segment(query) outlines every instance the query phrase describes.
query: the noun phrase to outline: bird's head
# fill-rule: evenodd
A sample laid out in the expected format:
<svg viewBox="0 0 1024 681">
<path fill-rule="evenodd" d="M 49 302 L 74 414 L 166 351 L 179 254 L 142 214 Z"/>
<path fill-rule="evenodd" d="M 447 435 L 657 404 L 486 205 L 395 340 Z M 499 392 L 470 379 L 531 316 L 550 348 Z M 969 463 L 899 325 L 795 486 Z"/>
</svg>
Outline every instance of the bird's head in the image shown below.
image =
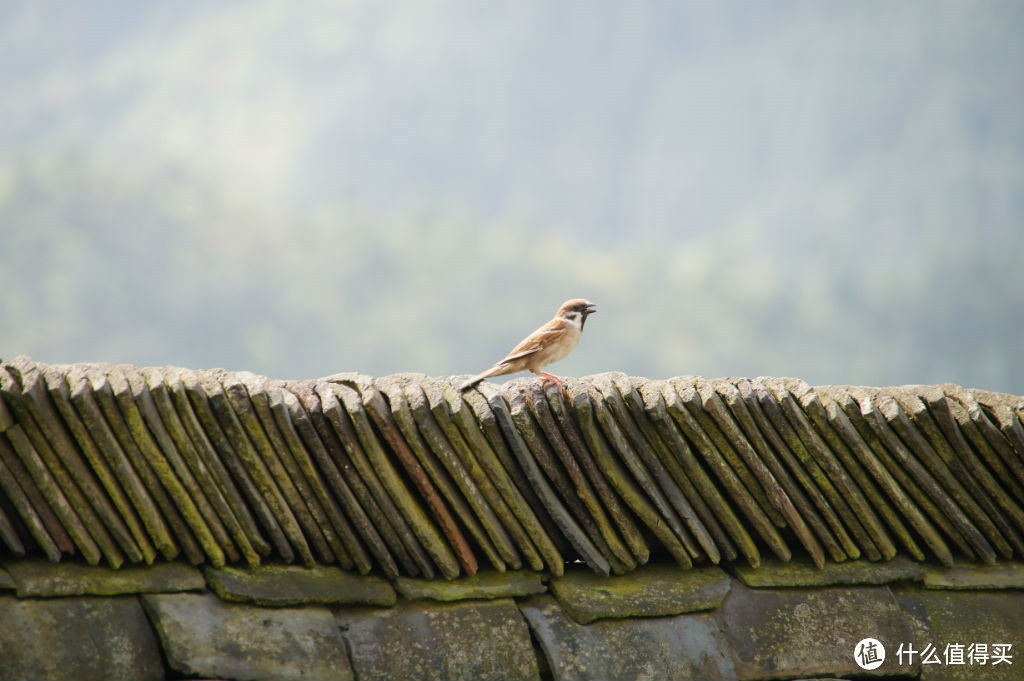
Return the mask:
<svg viewBox="0 0 1024 681">
<path fill-rule="evenodd" d="M 571 299 L 562 304 L 557 313 L 556 316 L 566 320 L 574 324 L 578 323 L 581 332 L 588 316 L 596 311 L 596 306 L 584 299 Z"/>
</svg>

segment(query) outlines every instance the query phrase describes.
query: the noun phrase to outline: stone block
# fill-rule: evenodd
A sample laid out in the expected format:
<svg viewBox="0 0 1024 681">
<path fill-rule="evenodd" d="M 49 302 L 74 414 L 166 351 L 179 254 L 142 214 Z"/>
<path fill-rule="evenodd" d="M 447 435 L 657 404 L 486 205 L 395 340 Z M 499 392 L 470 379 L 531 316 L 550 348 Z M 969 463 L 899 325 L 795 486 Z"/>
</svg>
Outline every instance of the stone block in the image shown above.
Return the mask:
<svg viewBox="0 0 1024 681">
<path fill-rule="evenodd" d="M 604 620 L 585 625 L 579 624 L 567 615 L 555 599 L 549 596 L 535 596 L 519 605 L 543 651 L 553 678 L 559 681 L 595 680 L 608 681 L 643 679 L 650 681 L 684 681 L 701 679 L 724 681 L 738 678 L 726 640 L 713 615 L 704 613 L 655 618 Z"/>
<path fill-rule="evenodd" d="M 750 589 L 735 583 L 730 593 L 716 615 L 731 643 L 739 679 L 778 679 L 827 674 L 896 677 L 917 675 L 918 666 L 896 663 L 895 652 L 899 642 L 911 640 L 910 628 L 891 591 L 886 587 L 858 587 L 818 589 Z M 875 638 L 882 642 L 887 652 L 884 663 L 874 670 L 866 671 L 857 666 L 854 655 L 857 643 L 866 638 Z"/>
<path fill-rule="evenodd" d="M 604 618 L 647 617 L 660 617 L 717 608 L 729 592 L 731 581 L 728 575 L 719 568 L 683 569 L 674 565 L 644 566 L 626 575 L 605 578 L 593 573 L 576 570 L 551 580 L 551 592 L 573 619 L 583 624 Z"/>
<path fill-rule="evenodd" d="M 531 645 L 529 630 L 511 598 L 488 601 L 444 603 L 402 601 L 392 609 L 347 608 L 336 610 L 336 616 L 348 643 L 353 667 L 359 679 L 415 680 L 450 679 L 498 680 L 539 679 L 537 659 Z"/>
<path fill-rule="evenodd" d="M 941 568 L 930 566 L 925 569 L 923 577 L 923 587 L 930 589 L 968 590 L 987 589 L 1024 589 L 1024 563 L 1013 562 L 991 566 L 975 565 L 958 565 L 951 568 Z"/>
<path fill-rule="evenodd" d="M 1024 591 L 954 591 L 907 588 L 895 592 L 900 605 L 912 621 L 914 636 L 903 641 L 912 644 L 919 662 L 926 646 L 932 645 L 938 662 L 920 664 L 922 681 L 998 680 L 1005 681 L 1024 681 L 1024 642 L 1021 635 L 1024 630 Z M 1009 662 L 995 663 L 995 644 L 1008 644 Z M 956 657 L 956 646 L 962 646 L 963 664 L 950 664 Z M 975 654 L 983 644 L 987 656 L 983 665 Z"/>
<path fill-rule="evenodd" d="M 158 563 L 153 565 L 131 566 L 114 569 L 68 561 L 56 563 L 38 560 L 5 562 L 5 567 L 14 582 L 19 597 L 47 597 L 81 595 L 114 595 L 140 593 L 156 593 L 203 590 L 206 585 L 201 572 L 194 567 L 181 563 Z"/>
<path fill-rule="evenodd" d="M 810 562 L 797 560 L 787 563 L 769 560 L 756 569 L 740 564 L 734 565 L 734 574 L 745 586 L 755 588 L 806 587 L 841 585 L 878 585 L 907 580 L 919 580 L 924 573 L 922 566 L 902 556 L 887 562 L 872 562 L 864 560 L 852 560 L 839 563 L 830 562 L 820 569 Z"/>
<path fill-rule="evenodd" d="M 155 681 L 164 679 L 164 671 L 156 638 L 136 597 L 75 597 L 55 599 L 21 599 L 8 595 L 0 597 L 0 677 L 4 681 L 93 681 Z"/>
<path fill-rule="evenodd" d="M 160 594 L 141 597 L 160 639 L 168 662 L 173 670 L 185 676 L 231 679 L 237 681 L 349 681 L 354 677 L 333 615 L 324 607 L 308 606 L 300 608 L 263 608 L 249 605 L 225 603 L 215 596 L 206 594 Z"/>
<path fill-rule="evenodd" d="M 204 572 L 210 588 L 225 601 L 244 602 L 267 606 L 281 606 L 311 604 L 357 604 L 391 606 L 397 598 L 394 590 L 387 581 L 379 577 L 354 575 L 333 567 L 265 566 L 252 569 L 228 568 L 207 568 Z"/>
<path fill-rule="evenodd" d="M 394 588 L 406 599 L 427 599 L 441 601 L 453 601 L 475 599 L 489 599 L 519 597 L 543 593 L 547 590 L 540 573 L 528 571 L 513 571 L 502 573 L 494 571 L 482 571 L 475 575 L 448 581 L 402 578 L 394 580 Z"/>
</svg>

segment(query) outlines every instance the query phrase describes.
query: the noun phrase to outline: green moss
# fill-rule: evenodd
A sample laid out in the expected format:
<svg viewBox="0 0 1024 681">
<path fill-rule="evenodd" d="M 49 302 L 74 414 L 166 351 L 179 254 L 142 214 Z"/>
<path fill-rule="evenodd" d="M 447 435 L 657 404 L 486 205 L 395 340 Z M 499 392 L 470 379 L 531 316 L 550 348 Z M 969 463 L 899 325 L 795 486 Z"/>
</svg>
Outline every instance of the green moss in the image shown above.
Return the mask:
<svg viewBox="0 0 1024 681">
<path fill-rule="evenodd" d="M 546 592 L 541 573 L 526 571 L 513 571 L 502 573 L 494 571 L 482 571 L 471 577 L 465 577 L 446 582 L 442 581 L 405 578 L 395 579 L 394 586 L 403 597 L 410 599 L 428 599 L 442 601 L 454 601 L 470 599 L 488 599 L 526 596 Z"/>
<path fill-rule="evenodd" d="M 924 572 L 921 566 L 905 558 L 898 558 L 891 561 L 874 563 L 863 560 L 848 561 L 841 563 L 828 563 L 821 569 L 806 561 L 780 562 L 767 562 L 756 570 L 744 565 L 735 565 L 734 574 L 748 587 L 759 588 L 825 586 L 829 585 L 882 584 L 905 580 L 918 580 Z"/>
<path fill-rule="evenodd" d="M 20 560 L 4 564 L 20 597 L 43 597 L 85 595 L 114 595 L 136 593 L 190 591 L 203 589 L 205 585 L 202 575 L 197 569 L 182 563 L 163 563 L 150 566 L 128 566 L 116 569 L 100 566 L 92 566 L 74 562 L 51 563 L 39 560 Z"/>
<path fill-rule="evenodd" d="M 960 565 L 946 569 L 929 566 L 924 568 L 923 585 L 928 589 L 972 590 L 977 589 L 1024 589 L 1024 563 L 1012 562 L 993 566 Z"/>
<path fill-rule="evenodd" d="M 627 575 L 604 578 L 589 572 L 573 571 L 551 581 L 551 592 L 575 621 L 582 623 L 588 623 L 598 619 L 632 617 L 658 617 L 712 609 L 720 605 L 730 590 L 731 583 L 726 573 L 717 568 L 683 569 L 673 565 L 659 565 L 640 568 Z"/>
<path fill-rule="evenodd" d="M 394 589 L 383 578 L 368 576 L 356 576 L 337 568 L 327 567 L 306 568 L 295 566 L 263 566 L 255 569 L 245 569 L 228 567 L 220 569 L 208 568 L 204 570 L 208 586 L 223 600 L 269 606 L 279 606 L 318 603 L 333 604 L 356 604 L 393 606 L 397 598 Z"/>
</svg>

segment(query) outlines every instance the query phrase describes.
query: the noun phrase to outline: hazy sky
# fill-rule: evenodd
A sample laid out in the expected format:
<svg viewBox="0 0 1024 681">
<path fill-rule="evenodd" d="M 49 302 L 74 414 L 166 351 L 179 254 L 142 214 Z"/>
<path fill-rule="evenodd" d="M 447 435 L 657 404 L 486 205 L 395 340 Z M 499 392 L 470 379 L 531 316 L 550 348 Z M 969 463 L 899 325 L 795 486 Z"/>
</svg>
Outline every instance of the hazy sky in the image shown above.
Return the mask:
<svg viewBox="0 0 1024 681">
<path fill-rule="evenodd" d="M 1024 10 L 1020 3 L 578 3 L 356 2 L 341 3 L 13 3 L 0 26 L 0 332 L 0 357 L 25 353 L 50 362 L 95 360 L 248 369 L 279 377 L 307 377 L 340 371 L 470 373 L 490 365 L 568 297 L 585 296 L 599 305 L 578 353 L 553 369 L 570 375 L 617 369 L 648 376 L 793 374 L 817 383 L 955 382 L 1024 394 L 1021 254 L 1024 246 Z"/>
</svg>

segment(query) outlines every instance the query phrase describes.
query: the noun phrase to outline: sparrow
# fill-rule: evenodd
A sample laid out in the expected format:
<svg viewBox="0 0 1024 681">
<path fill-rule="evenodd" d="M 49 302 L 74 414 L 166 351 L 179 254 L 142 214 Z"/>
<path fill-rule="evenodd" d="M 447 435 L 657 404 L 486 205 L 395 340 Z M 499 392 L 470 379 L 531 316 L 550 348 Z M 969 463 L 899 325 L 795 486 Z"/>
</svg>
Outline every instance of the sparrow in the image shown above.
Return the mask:
<svg viewBox="0 0 1024 681">
<path fill-rule="evenodd" d="M 524 339 L 510 351 L 506 357 L 489 369 L 468 380 L 460 386 L 460 391 L 469 390 L 487 378 L 502 375 L 515 373 L 526 370 L 543 377 L 543 381 L 557 383 L 562 389 L 562 381 L 557 377 L 541 370 L 544 366 L 565 358 L 573 351 L 579 342 L 587 317 L 596 311 L 596 306 L 584 299 L 571 299 L 562 304 L 552 319 Z"/>
</svg>

